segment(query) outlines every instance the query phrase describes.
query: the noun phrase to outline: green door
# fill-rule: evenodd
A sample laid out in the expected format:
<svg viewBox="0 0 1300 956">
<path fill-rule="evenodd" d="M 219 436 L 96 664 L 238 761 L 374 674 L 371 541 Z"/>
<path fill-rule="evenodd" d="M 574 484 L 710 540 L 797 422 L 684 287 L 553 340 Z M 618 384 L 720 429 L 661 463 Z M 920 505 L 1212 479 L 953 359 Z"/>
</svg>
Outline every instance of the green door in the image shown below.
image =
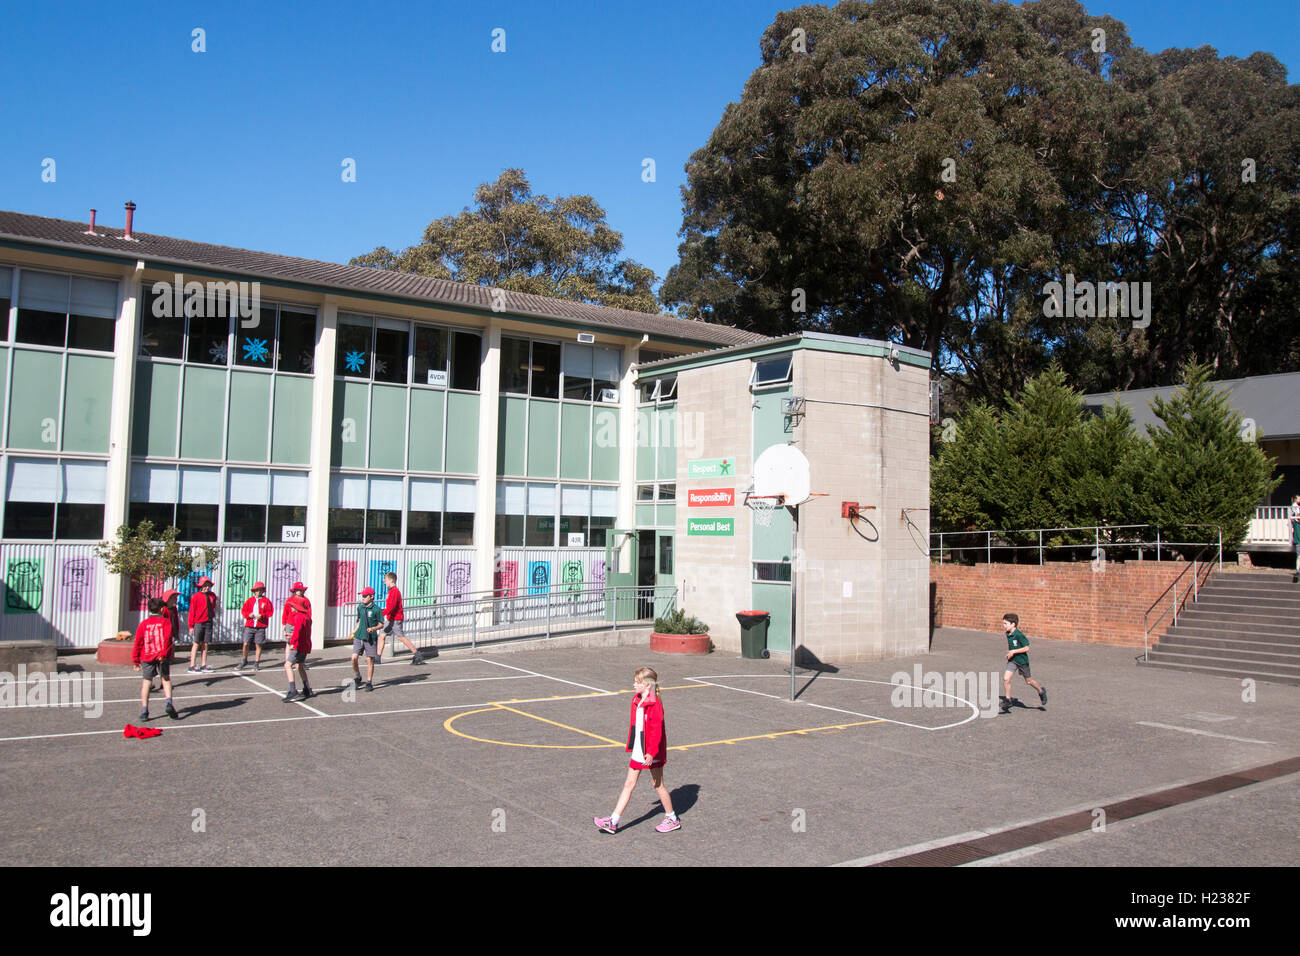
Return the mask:
<svg viewBox="0 0 1300 956">
<path fill-rule="evenodd" d="M 605 580 L 605 619 L 612 622 L 637 620 L 637 606 L 636 591 L 638 564 L 637 531 L 624 529 L 610 529 L 606 535 L 605 558 L 606 575 Z"/>
</svg>

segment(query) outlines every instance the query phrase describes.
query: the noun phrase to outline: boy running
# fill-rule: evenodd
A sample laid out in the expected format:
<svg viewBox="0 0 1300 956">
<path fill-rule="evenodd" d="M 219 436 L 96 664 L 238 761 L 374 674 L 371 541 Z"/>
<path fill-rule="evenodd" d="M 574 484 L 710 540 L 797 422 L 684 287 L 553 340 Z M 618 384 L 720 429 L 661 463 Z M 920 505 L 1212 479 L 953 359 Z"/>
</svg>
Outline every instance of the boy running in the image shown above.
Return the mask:
<svg viewBox="0 0 1300 956">
<path fill-rule="evenodd" d="M 307 657 L 312 648 L 311 634 L 312 628 L 311 606 L 305 595 L 306 585 L 300 582 L 291 584 L 290 596 L 286 601 L 282 613 L 282 620 L 286 642 L 285 672 L 289 683 L 289 691 L 283 699 L 287 703 L 300 699 L 305 700 L 315 696 L 308 682 Z M 302 676 L 303 689 L 300 695 L 297 690 L 294 678 L 295 667 Z"/>
<path fill-rule="evenodd" d="M 1010 713 L 1011 704 L 1010 689 L 1013 674 L 1018 671 L 1031 686 L 1038 691 L 1041 703 L 1044 708 L 1047 702 L 1046 689 L 1032 678 L 1026 650 L 1029 642 L 1026 636 L 1018 629 L 1018 615 L 1014 613 L 1004 614 L 1003 625 L 1007 634 L 1008 650 L 1006 657 L 1006 668 L 1003 675 L 1004 693 L 1000 699 L 1000 714 Z"/>
<path fill-rule="evenodd" d="M 384 579 L 388 589 L 383 614 L 386 623 L 379 634 L 378 653 L 381 660 L 387 636 L 395 637 L 412 652 L 411 665 L 419 665 L 425 662 L 423 655 L 404 635 L 403 624 L 404 617 L 401 593 L 397 587 L 397 577 L 395 573 L 387 572 Z"/>
<path fill-rule="evenodd" d="M 207 665 L 207 646 L 212 634 L 216 613 L 217 598 L 212 590 L 214 581 L 205 576 L 199 579 L 198 584 L 199 590 L 192 595 L 189 606 L 188 621 L 192 642 L 188 673 L 212 673 L 212 668 Z M 196 667 L 195 662 L 200 649 L 202 648 L 201 665 Z"/>
<path fill-rule="evenodd" d="M 373 588 L 367 587 L 361 591 L 362 601 L 357 606 L 357 626 L 354 632 L 351 659 L 355 685 L 358 689 L 362 684 L 359 667 L 359 659 L 363 654 L 367 659 L 367 674 L 364 684 L 366 692 L 373 692 L 373 676 L 375 660 L 378 656 L 377 643 L 378 633 L 383 626 L 380 610 L 374 601 L 375 592 Z"/>
<path fill-rule="evenodd" d="M 1292 547 L 1296 556 L 1296 565 L 1292 580 L 1294 584 L 1300 582 L 1300 494 L 1295 494 L 1289 512 Z"/>
<path fill-rule="evenodd" d="M 241 661 L 234 670 L 239 671 L 248 665 L 248 651 L 251 643 L 255 649 L 254 671 L 259 671 L 263 645 L 267 636 L 269 621 L 273 613 L 273 603 L 265 597 L 266 585 L 258 580 L 251 588 L 253 596 L 245 601 L 241 611 L 244 627 Z"/>
<path fill-rule="evenodd" d="M 172 633 L 170 621 L 163 611 L 164 603 L 159 597 L 149 598 L 148 607 L 150 616 L 143 620 L 136 630 L 132 654 L 133 669 L 142 673 L 141 698 L 142 708 L 139 719 L 143 722 L 149 720 L 148 706 L 153 676 L 159 675 L 166 697 L 166 714 L 175 720 L 179 715 L 174 707 L 172 686 L 170 678 L 169 659 L 172 649 Z"/>
</svg>

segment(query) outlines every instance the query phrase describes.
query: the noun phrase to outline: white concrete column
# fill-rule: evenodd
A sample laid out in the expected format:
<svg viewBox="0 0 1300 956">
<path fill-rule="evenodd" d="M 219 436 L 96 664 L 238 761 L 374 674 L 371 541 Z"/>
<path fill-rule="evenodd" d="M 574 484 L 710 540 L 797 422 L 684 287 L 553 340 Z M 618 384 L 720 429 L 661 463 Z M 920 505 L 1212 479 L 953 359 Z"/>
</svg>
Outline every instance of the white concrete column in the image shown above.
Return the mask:
<svg viewBox="0 0 1300 956">
<path fill-rule="evenodd" d="M 627 529 L 634 528 L 636 488 L 637 395 L 634 366 L 638 358 L 639 346 L 627 346 L 622 350 L 623 372 L 620 388 L 619 469 L 619 485 L 617 527 Z"/>
<path fill-rule="evenodd" d="M 140 261 L 125 270 L 121 281 L 118 318 L 115 324 L 115 348 L 110 412 L 109 457 L 107 466 L 103 537 L 106 541 L 115 539 L 117 528 L 127 523 L 130 482 L 130 451 L 135 374 L 139 344 L 139 318 L 140 284 L 145 262 Z M 109 638 L 128 626 L 123 616 L 129 581 L 119 579 L 117 587 L 106 579 L 100 619 L 101 638 Z"/>
<path fill-rule="evenodd" d="M 317 650 L 324 646 L 328 608 L 328 570 L 329 548 L 327 539 L 333 415 L 334 377 L 337 329 L 337 299 L 327 295 L 322 305 L 314 355 L 313 399 L 307 524 L 306 528 L 307 560 L 303 581 L 308 587 L 307 595 L 313 609 L 313 647 Z"/>
<path fill-rule="evenodd" d="M 475 554 L 471 585 L 471 590 L 482 591 L 493 588 L 495 564 L 495 534 L 498 430 L 499 426 L 499 391 L 501 348 L 501 326 L 494 316 L 485 332 L 479 382 L 480 396 L 478 446 L 478 479 L 476 491 L 476 513 L 474 527 Z"/>
</svg>

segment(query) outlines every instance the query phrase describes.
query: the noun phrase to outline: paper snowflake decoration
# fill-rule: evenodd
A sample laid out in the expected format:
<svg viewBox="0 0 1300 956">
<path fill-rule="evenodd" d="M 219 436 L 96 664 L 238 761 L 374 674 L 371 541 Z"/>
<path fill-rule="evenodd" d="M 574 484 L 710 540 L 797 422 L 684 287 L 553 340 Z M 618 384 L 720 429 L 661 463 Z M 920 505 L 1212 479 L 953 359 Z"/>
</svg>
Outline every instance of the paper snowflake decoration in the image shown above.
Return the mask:
<svg viewBox="0 0 1300 956">
<path fill-rule="evenodd" d="M 244 359 L 248 361 L 261 362 L 266 362 L 269 355 L 269 351 L 267 347 L 267 341 L 264 339 L 250 339 L 243 343 Z"/>
<path fill-rule="evenodd" d="M 387 369 L 386 363 L 381 359 L 376 359 L 375 364 L 375 375 L 381 375 L 385 373 Z"/>
<path fill-rule="evenodd" d="M 345 367 L 348 371 L 358 373 L 362 371 L 365 363 L 365 352 L 353 350 L 345 353 Z"/>
<path fill-rule="evenodd" d="M 225 364 L 227 360 L 227 346 L 223 343 L 218 343 L 211 346 L 208 350 L 214 364 Z"/>
</svg>

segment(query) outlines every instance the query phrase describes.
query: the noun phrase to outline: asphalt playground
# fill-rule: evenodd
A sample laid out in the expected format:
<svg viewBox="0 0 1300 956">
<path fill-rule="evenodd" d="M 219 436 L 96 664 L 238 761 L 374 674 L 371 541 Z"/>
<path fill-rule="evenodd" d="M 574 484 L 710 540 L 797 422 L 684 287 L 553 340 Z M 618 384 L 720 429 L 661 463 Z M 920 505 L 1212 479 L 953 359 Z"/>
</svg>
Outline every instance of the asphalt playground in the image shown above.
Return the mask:
<svg viewBox="0 0 1300 956">
<path fill-rule="evenodd" d="M 102 716 L 71 707 L 0 707 L 0 864 L 49 866 L 150 865 L 807 865 L 969 862 L 973 865 L 1278 866 L 1300 863 L 1300 766 L 1280 763 L 1300 756 L 1300 688 L 1260 683 L 1250 693 L 1236 680 L 1138 668 L 1135 649 L 1034 640 L 1029 653 L 1034 674 L 1050 691 L 1046 709 L 1023 681 L 1012 687 L 1024 706 L 995 715 L 1006 639 L 1000 634 L 938 629 L 927 656 L 799 671 L 792 704 L 784 661 L 659 654 L 637 646 L 451 651 L 418 668 L 403 654 L 377 667 L 374 693 L 346 689 L 351 672 L 345 647 L 319 649 L 310 660 L 315 699 L 286 704 L 281 652 L 270 649 L 259 673 L 233 673 L 234 656 L 211 654 L 212 674 L 192 675 L 173 667 L 180 720 L 167 719 L 155 695 L 149 725 L 164 732 L 152 740 L 125 739 L 123 726 L 138 723 L 139 676 L 124 668 L 100 668 L 90 657 L 64 657 L 63 667 L 104 675 Z M 590 821 L 611 811 L 628 766 L 624 748 L 633 671 L 647 663 L 660 673 L 670 749 L 666 777 L 683 829 L 659 835 L 660 809 L 645 774 L 617 835 L 601 834 Z M 918 675 L 975 674 L 976 680 L 929 695 L 895 690 L 894 674 Z M 961 848 L 980 841 L 1000 849 L 962 858 Z"/>
</svg>

